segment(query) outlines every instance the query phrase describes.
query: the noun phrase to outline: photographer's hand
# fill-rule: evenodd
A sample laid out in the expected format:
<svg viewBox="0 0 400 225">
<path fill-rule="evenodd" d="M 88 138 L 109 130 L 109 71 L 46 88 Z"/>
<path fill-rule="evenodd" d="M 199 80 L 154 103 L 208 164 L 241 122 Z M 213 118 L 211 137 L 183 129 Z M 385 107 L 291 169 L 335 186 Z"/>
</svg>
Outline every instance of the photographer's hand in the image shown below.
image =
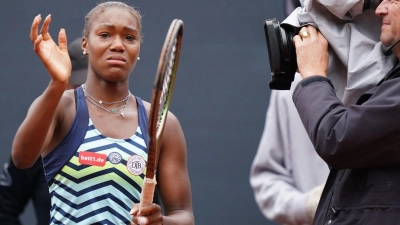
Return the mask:
<svg viewBox="0 0 400 225">
<path fill-rule="evenodd" d="M 301 29 L 298 35 L 294 36 L 293 40 L 296 50 L 298 69 L 298 71 L 301 75 L 303 79 L 312 76 L 318 75 L 326 77 L 327 75 L 329 55 L 328 54 L 328 43 L 322 34 L 313 26 L 309 25 L 309 26 L 301 28 Z"/>
</svg>

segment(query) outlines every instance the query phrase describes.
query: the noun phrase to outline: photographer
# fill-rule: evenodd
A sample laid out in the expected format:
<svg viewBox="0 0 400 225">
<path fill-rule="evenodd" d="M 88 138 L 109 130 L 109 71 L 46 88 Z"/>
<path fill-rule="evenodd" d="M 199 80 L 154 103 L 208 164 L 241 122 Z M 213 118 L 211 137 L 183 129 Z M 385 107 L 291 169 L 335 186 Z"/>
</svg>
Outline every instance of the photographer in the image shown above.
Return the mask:
<svg viewBox="0 0 400 225">
<path fill-rule="evenodd" d="M 293 39 L 296 49 L 298 68 L 303 79 L 297 86 L 293 94 L 293 100 L 302 121 L 317 152 L 321 157 L 331 168 L 314 220 L 314 224 L 386 224 L 397 224 L 400 217 L 398 210 L 400 206 L 400 159 L 399 155 L 400 141 L 399 135 L 400 127 L 397 122 L 400 118 L 400 65 L 398 61 L 400 57 L 400 44 L 396 45 L 400 37 L 400 0 L 383 0 L 376 10 L 376 14 L 382 18 L 382 23 L 380 39 L 383 45 L 393 47 L 393 53 L 397 58 L 397 63 L 377 85 L 363 94 L 355 103 L 346 108 L 341 100 L 337 98 L 331 81 L 327 78 L 329 59 L 327 39 L 317 29 L 312 26 L 303 27 Z"/>
<path fill-rule="evenodd" d="M 311 1 L 300 0 L 302 6 L 295 9 L 281 24 L 284 25 L 298 28 L 306 24 L 312 24 L 322 33 L 329 43 L 329 60 L 328 75 L 335 88 L 336 94 L 342 101 L 346 107 L 356 102 L 361 94 L 375 86 L 389 71 L 395 64 L 397 59 L 393 55 L 389 56 L 384 56 L 382 49 L 383 45 L 379 40 L 379 35 L 382 19 L 375 15 L 374 11 L 380 1 L 374 0 L 309 0 Z"/>
<path fill-rule="evenodd" d="M 251 166 L 250 177 L 250 182 L 256 202 L 260 210 L 266 218 L 280 224 L 291 225 L 303 225 L 312 224 L 316 208 L 325 182 L 329 172 L 329 169 L 325 162 L 317 155 L 300 119 L 292 100 L 293 89 L 301 79 L 300 75 L 297 75 L 291 86 L 291 91 L 282 91 L 272 90 L 270 96 L 268 109 L 266 115 L 264 128 L 257 151 Z M 284 0 L 284 9 L 287 16 L 301 3 L 297 0 Z"/>
<path fill-rule="evenodd" d="M 301 79 L 300 74 L 297 73 L 289 91 L 272 90 L 262 136 L 250 172 L 250 183 L 252 187 L 257 205 L 265 217 L 280 224 L 293 225 L 311 224 L 321 193 L 329 172 L 329 168 L 316 152 L 305 130 L 292 100 L 293 90 Z M 296 27 L 306 23 L 314 24 L 328 36 L 329 47 L 329 64 L 328 75 L 335 88 L 335 93 L 342 101 L 346 107 L 356 102 L 362 93 L 376 85 L 394 65 L 396 56 L 384 56 L 379 39 L 379 32 L 381 25 L 381 18 L 375 15 L 371 2 L 360 0 L 325 0 L 303 1 L 285 0 L 284 9 L 288 17 L 283 23 Z M 276 58 L 275 62 L 282 62 L 280 55 L 269 54 L 270 58 Z M 287 67 L 278 64 L 280 69 L 287 71 Z M 279 46 L 280 43 L 271 43 L 269 47 Z M 362 8 L 364 3 L 367 8 Z M 296 5 L 301 7 L 292 8 Z M 270 35 L 275 35 L 274 31 Z M 291 39 L 287 39 L 292 44 Z M 292 34 L 296 35 L 298 31 Z"/>
</svg>

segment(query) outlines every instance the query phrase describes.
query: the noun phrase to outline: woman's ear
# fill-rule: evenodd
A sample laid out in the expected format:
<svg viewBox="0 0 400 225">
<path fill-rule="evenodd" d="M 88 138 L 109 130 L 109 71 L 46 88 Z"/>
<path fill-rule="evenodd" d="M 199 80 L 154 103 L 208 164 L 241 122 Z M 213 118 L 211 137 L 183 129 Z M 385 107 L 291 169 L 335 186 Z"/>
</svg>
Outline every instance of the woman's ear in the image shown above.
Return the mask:
<svg viewBox="0 0 400 225">
<path fill-rule="evenodd" d="M 87 46 L 87 39 L 83 37 L 82 40 L 82 47 L 83 53 L 84 55 L 88 55 Z"/>
</svg>

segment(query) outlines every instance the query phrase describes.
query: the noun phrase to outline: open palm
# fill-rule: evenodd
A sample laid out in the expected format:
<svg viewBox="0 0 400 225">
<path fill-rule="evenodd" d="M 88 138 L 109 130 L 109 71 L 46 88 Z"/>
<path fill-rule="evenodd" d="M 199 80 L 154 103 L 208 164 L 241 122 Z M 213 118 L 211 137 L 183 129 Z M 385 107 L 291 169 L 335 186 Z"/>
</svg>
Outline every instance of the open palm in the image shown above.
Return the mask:
<svg viewBox="0 0 400 225">
<path fill-rule="evenodd" d="M 54 81 L 64 82 L 68 82 L 72 68 L 70 59 L 68 54 L 67 41 L 65 30 L 61 29 L 59 33 L 58 40 L 59 45 L 56 44 L 51 37 L 48 31 L 51 19 L 50 15 L 46 17 L 41 28 L 40 32 L 38 32 L 38 28 L 41 21 L 41 16 L 39 15 L 34 18 L 32 25 L 30 36 L 31 40 L 34 45 L 34 50 L 39 57 L 46 68 Z"/>
</svg>

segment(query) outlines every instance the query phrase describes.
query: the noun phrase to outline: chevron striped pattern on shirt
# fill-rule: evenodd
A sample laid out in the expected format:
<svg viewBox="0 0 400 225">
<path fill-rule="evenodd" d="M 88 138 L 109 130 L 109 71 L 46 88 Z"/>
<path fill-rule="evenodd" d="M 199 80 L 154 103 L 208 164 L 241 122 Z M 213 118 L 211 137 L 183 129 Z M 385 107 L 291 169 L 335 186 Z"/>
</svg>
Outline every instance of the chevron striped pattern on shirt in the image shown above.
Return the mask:
<svg viewBox="0 0 400 225">
<path fill-rule="evenodd" d="M 132 218 L 129 213 L 133 204 L 139 202 L 144 173 L 134 175 L 129 172 L 128 167 L 134 165 L 128 162 L 132 156 L 143 158 L 144 164 L 147 159 L 147 149 L 139 126 L 136 132 L 131 138 L 125 139 L 114 139 L 106 137 L 99 132 L 94 126 L 90 119 L 88 129 L 83 142 L 75 154 L 55 177 L 53 183 L 49 188 L 52 198 L 51 219 L 50 224 L 105 224 L 109 225 L 114 224 L 129 224 Z M 143 167 L 144 170 L 144 165 L 138 165 Z"/>
</svg>

